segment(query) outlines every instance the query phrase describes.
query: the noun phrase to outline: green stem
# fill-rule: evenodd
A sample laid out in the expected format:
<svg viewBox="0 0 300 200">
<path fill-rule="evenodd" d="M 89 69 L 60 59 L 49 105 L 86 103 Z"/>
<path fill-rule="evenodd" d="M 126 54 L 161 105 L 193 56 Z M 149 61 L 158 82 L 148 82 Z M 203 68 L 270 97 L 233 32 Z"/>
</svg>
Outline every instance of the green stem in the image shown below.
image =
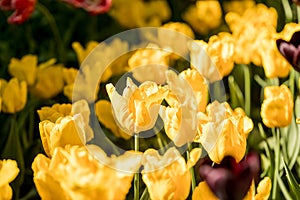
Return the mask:
<svg viewBox="0 0 300 200">
<path fill-rule="evenodd" d="M 299 24 L 300 21 L 300 6 L 296 6 L 297 16 L 297 20 Z"/>
<path fill-rule="evenodd" d="M 193 193 L 196 187 L 196 181 L 194 167 L 191 167 L 190 170 L 191 175 L 192 187 L 192 191 Z M 187 155 L 187 159 L 191 158 L 190 157 L 190 153 L 192 150 L 192 146 L 190 143 L 187 152 L 186 150 Z"/>
<path fill-rule="evenodd" d="M 248 66 L 247 65 L 243 65 L 244 73 L 245 92 L 245 112 L 249 117 L 251 113 L 251 84 L 250 71 Z"/>
<path fill-rule="evenodd" d="M 274 175 L 273 179 L 272 190 L 272 199 L 277 199 L 277 197 L 278 191 L 277 193 L 278 183 L 277 178 L 279 174 L 280 155 L 280 142 L 279 129 L 272 128 L 272 131 L 275 143 L 274 153 L 275 159 Z"/>
<path fill-rule="evenodd" d="M 282 0 L 282 5 L 284 10 L 285 16 L 285 22 L 287 23 L 292 22 L 293 16 L 292 10 L 288 0 Z"/>
<path fill-rule="evenodd" d="M 292 95 L 293 97 L 294 95 L 294 86 L 295 82 L 294 84 L 295 80 L 294 78 L 295 76 L 295 72 L 293 68 L 291 68 L 290 73 L 289 80 L 289 84 Z"/>
<path fill-rule="evenodd" d="M 55 20 L 53 16 L 49 11 L 43 4 L 39 3 L 37 3 L 36 7 L 46 18 L 48 22 L 52 32 L 54 36 L 55 41 L 58 49 L 58 54 L 60 54 L 56 57 L 59 57 L 61 62 L 64 62 L 65 58 L 65 54 L 64 50 L 63 43 L 61 36 L 59 32 L 59 30 Z"/>
<path fill-rule="evenodd" d="M 135 172 L 134 181 L 134 200 L 139 200 L 139 177 L 140 179 L 139 174 L 139 170 L 136 174 Z M 137 132 L 135 135 L 134 133 L 134 148 L 135 152 L 138 152 L 139 150 L 139 140 Z"/>
</svg>

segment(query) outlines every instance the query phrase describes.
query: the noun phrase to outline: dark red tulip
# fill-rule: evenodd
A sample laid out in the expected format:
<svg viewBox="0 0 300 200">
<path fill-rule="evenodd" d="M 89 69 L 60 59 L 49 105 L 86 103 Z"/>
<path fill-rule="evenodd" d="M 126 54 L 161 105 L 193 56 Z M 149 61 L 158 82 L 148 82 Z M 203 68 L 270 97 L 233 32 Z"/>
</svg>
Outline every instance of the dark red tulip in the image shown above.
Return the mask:
<svg viewBox="0 0 300 200">
<path fill-rule="evenodd" d="M 110 9 L 112 1 L 113 0 L 61 0 L 63 1 L 74 6 L 74 7 L 81 8 L 82 8 L 88 12 L 93 15 L 101 14 L 106 12 Z"/>
<path fill-rule="evenodd" d="M 24 22 L 30 17 L 33 12 L 35 8 L 36 0 L 0 0 L 0 8 L 3 10 L 14 10 L 14 12 L 8 19 L 8 23 L 13 24 L 20 24 Z"/>
<path fill-rule="evenodd" d="M 280 39 L 279 38 L 276 42 L 278 48 L 280 52 L 287 60 L 293 67 L 296 71 L 300 72 L 300 31 L 296 32 L 295 32 L 291 38 L 290 41 L 287 41 Z"/>
<path fill-rule="evenodd" d="M 216 164 L 212 167 L 210 163 L 206 162 L 200 166 L 199 171 L 201 177 L 208 185 L 214 194 L 219 198 L 223 200 L 238 200 L 242 199 L 247 193 L 249 189 L 253 179 L 258 178 L 260 167 L 260 163 L 258 155 L 254 153 L 249 153 L 241 162 L 237 163 L 233 157 L 225 157 L 221 163 L 222 164 Z"/>
</svg>

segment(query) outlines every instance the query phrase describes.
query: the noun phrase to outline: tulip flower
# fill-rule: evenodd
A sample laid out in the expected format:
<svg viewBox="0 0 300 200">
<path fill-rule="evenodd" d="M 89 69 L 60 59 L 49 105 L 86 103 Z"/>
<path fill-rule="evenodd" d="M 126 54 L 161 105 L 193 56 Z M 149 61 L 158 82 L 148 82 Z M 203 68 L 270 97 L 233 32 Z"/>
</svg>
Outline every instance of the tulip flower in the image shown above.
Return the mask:
<svg viewBox="0 0 300 200">
<path fill-rule="evenodd" d="M 144 82 L 138 87 L 134 84 L 132 80 L 128 77 L 126 85 L 122 95 L 118 94 L 115 87 L 111 84 L 107 84 L 106 87 L 107 92 L 111 101 L 114 114 L 116 120 L 122 130 L 131 135 L 145 131 L 151 129 L 154 125 L 158 116 L 158 113 L 160 108 L 160 104 L 166 96 L 168 92 L 166 88 L 158 86 L 156 83 L 149 81 Z"/>
<path fill-rule="evenodd" d="M 191 26 L 196 32 L 204 35 L 208 33 L 212 30 L 216 28 L 221 24 L 222 20 L 222 11 L 220 3 L 217 1 L 197 1 L 195 5 L 190 6 L 185 13 L 184 12 L 182 18 L 191 25 Z"/>
<path fill-rule="evenodd" d="M 55 104 L 51 107 L 44 107 L 40 110 L 37 111 L 41 120 L 39 127 L 42 143 L 45 151 L 48 156 L 51 156 L 53 152 L 56 147 L 63 147 L 68 144 L 73 145 L 85 145 L 86 142 L 91 140 L 94 136 L 93 132 L 89 124 L 90 110 L 88 105 L 86 101 L 82 100 L 76 102 L 72 104 Z"/>
<path fill-rule="evenodd" d="M 165 76 L 165 72 L 168 70 L 169 64 L 169 60 L 168 56 L 171 54 L 168 52 L 166 52 L 161 49 L 156 45 L 152 44 L 150 44 L 144 49 L 140 49 L 135 52 L 129 59 L 128 62 L 128 66 L 129 66 L 128 70 L 132 71 L 133 75 L 134 78 L 141 83 L 147 81 L 151 81 L 155 82 L 159 84 L 164 84 L 166 80 Z"/>
<path fill-rule="evenodd" d="M 94 145 L 88 145 L 87 147 L 69 146 L 64 149 L 60 147 L 56 148 L 51 159 L 39 153 L 35 158 L 32 164 L 34 182 L 38 192 L 42 199 L 76 199 L 80 200 L 89 199 L 112 199 L 116 199 L 125 200 L 127 194 L 131 186 L 131 183 L 135 172 L 139 169 L 141 162 L 142 154 L 137 152 L 129 151 L 118 157 L 114 156 L 108 157 L 102 149 Z"/>
<path fill-rule="evenodd" d="M 121 130 L 114 119 L 113 113 L 110 102 L 106 100 L 98 100 L 95 105 L 95 109 L 96 115 L 99 121 L 107 128 L 111 130 L 113 134 L 117 137 L 120 137 L 126 139 L 130 139 L 131 137 L 132 136 L 128 134 Z"/>
<path fill-rule="evenodd" d="M 200 88 L 196 88 L 195 85 L 191 86 L 189 83 L 190 80 L 191 84 L 193 79 L 189 76 L 189 72 L 183 72 L 183 74 L 178 75 L 174 72 L 172 70 L 168 70 L 166 73 L 169 92 L 166 98 L 167 103 L 168 101 L 169 107 L 162 106 L 159 113 L 163 120 L 164 124 L 165 131 L 168 137 L 173 141 L 176 146 L 182 146 L 189 142 L 193 141 L 197 133 L 197 118 L 198 106 L 199 106 L 195 92 L 198 93 L 198 98 L 202 95 L 202 91 L 198 90 Z M 200 100 L 205 102 L 205 99 L 200 98 Z M 193 86 L 196 90 L 194 93 Z M 202 88 L 204 92 L 206 88 Z M 203 93 L 203 97 L 207 94 Z M 194 76 L 197 72 L 194 71 Z M 188 82 L 185 78 L 189 79 L 189 80 Z M 201 92 L 200 96 L 198 92 Z M 200 82 L 202 80 L 197 80 Z M 199 84 L 202 85 L 202 83 Z"/>
<path fill-rule="evenodd" d="M 1 111 L 7 113 L 15 113 L 23 109 L 27 101 L 27 85 L 25 81 L 20 81 L 16 78 L 12 78 L 8 83 L 5 79 L 0 79 L 0 95 L 2 104 L 1 107 Z"/>
<path fill-rule="evenodd" d="M 8 19 L 8 23 L 13 24 L 21 24 L 27 20 L 31 15 L 33 12 L 35 8 L 36 0 L 0 0 L 0 9 L 5 10 L 14 10 L 14 12 Z"/>
<path fill-rule="evenodd" d="M 212 162 L 206 161 L 200 166 L 199 171 L 200 175 L 209 187 L 212 192 L 219 198 L 223 200 L 239 200 L 243 198 L 247 193 L 251 185 L 252 181 L 257 178 L 259 174 L 260 166 L 259 156 L 254 153 L 249 153 L 245 158 L 245 159 L 238 163 L 236 162 L 235 158 L 229 156 L 224 158 L 220 164 L 215 164 L 213 167 L 211 166 Z"/>
<path fill-rule="evenodd" d="M 244 112 L 241 108 L 237 108 L 233 111 L 230 106 L 227 102 L 221 103 L 215 101 L 208 105 L 206 109 L 206 116 L 200 113 L 199 117 L 198 130 L 198 134 L 195 138 L 195 142 L 200 142 L 206 150 L 210 158 L 214 162 L 219 163 L 227 156 L 232 156 L 238 163 L 244 156 L 246 151 L 247 139 L 249 133 L 250 133 L 254 126 L 252 121 Z"/>
<path fill-rule="evenodd" d="M 163 155 L 159 155 L 158 151 L 153 149 L 149 149 L 144 152 L 142 163 L 144 167 L 142 174 L 142 178 L 146 185 L 148 189 L 151 199 L 160 200 L 168 199 L 185 200 L 188 196 L 190 190 L 191 180 L 190 168 L 194 166 L 200 157 L 201 155 L 201 149 L 197 148 L 193 149 L 190 153 L 190 157 L 187 163 L 176 148 L 172 147 Z"/>
<path fill-rule="evenodd" d="M 20 170 L 19 169 L 16 161 L 8 159 L 9 160 L 0 160 L 0 198 L 1 200 L 12 199 L 13 193 L 12 189 L 9 184 L 10 183 L 16 178 Z"/>
<path fill-rule="evenodd" d="M 264 92 L 264 100 L 261 107 L 261 115 L 263 122 L 266 126 L 270 128 L 279 127 L 283 127 L 288 126 L 291 122 L 293 113 L 293 109 L 294 105 L 293 98 L 291 92 L 287 86 L 283 85 L 279 86 L 271 86 L 265 87 Z"/>
<path fill-rule="evenodd" d="M 37 64 L 37 59 L 38 59 L 36 55 L 26 55 L 20 59 L 12 58 L 9 65 L 8 70 L 10 74 L 14 77 L 18 78 L 19 80 L 26 81 L 28 86 L 29 91 L 36 96 L 43 99 L 48 99 L 53 97 L 57 95 L 62 91 L 64 86 L 64 82 L 62 73 L 63 65 L 59 64 L 55 64 L 56 60 L 55 59 L 51 59 L 38 65 Z"/>
<path fill-rule="evenodd" d="M 112 1 L 113 0 L 98 0 L 94 1 L 86 0 L 62 0 L 62 1 L 72 5 L 75 7 L 80 8 L 82 8 L 88 12 L 93 15 L 101 14 L 106 12 L 110 9 Z"/>
<path fill-rule="evenodd" d="M 276 41 L 277 45 L 278 48 L 280 52 L 287 60 L 293 67 L 296 71 L 300 72 L 300 31 L 298 31 L 294 33 L 289 41 L 284 41 L 286 40 L 279 39 Z"/>
</svg>

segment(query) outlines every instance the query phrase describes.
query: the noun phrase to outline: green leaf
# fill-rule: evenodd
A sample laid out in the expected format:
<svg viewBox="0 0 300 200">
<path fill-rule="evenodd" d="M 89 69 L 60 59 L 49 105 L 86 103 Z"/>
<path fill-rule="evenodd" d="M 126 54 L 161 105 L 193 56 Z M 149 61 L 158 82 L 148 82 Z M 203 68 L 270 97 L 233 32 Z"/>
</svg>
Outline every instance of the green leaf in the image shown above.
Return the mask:
<svg viewBox="0 0 300 200">
<path fill-rule="evenodd" d="M 298 183 L 297 183 L 295 178 L 290 170 L 287 166 L 283 159 L 282 159 L 284 166 L 285 171 L 287 176 L 288 182 L 292 193 L 297 200 L 300 200 L 300 187 Z"/>
</svg>

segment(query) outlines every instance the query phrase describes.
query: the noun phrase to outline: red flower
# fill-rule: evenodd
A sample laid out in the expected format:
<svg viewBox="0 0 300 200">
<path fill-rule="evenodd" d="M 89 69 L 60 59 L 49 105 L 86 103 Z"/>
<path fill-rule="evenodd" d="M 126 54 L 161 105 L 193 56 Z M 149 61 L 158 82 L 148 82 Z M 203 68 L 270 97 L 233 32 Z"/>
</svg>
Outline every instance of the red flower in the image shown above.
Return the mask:
<svg viewBox="0 0 300 200">
<path fill-rule="evenodd" d="M 111 5 L 111 1 L 113 0 L 61 0 L 72 5 L 78 8 L 82 8 L 91 14 L 95 15 L 107 12 L 110 9 Z"/>
<path fill-rule="evenodd" d="M 237 164 L 233 157 L 226 157 L 222 160 L 221 164 L 214 164 L 213 168 L 212 165 L 211 167 L 212 162 L 207 160 L 202 163 L 199 169 L 200 176 L 207 184 L 217 197 L 223 200 L 239 200 L 243 198 L 247 193 L 251 185 L 253 179 L 257 179 L 259 174 L 260 167 L 260 163 L 258 155 L 253 153 L 249 153 L 245 159 L 238 163 Z"/>
<path fill-rule="evenodd" d="M 290 41 L 286 41 L 281 39 L 279 39 L 276 41 L 278 49 L 280 52 L 287 60 L 293 67 L 296 71 L 300 72 L 300 31 L 298 31 L 294 33 L 291 38 Z"/>
<path fill-rule="evenodd" d="M 8 23 L 13 24 L 20 24 L 27 20 L 31 15 L 33 12 L 35 8 L 36 0 L 0 0 L 0 8 L 3 10 L 15 10 L 15 11 L 8 19 Z"/>
</svg>

